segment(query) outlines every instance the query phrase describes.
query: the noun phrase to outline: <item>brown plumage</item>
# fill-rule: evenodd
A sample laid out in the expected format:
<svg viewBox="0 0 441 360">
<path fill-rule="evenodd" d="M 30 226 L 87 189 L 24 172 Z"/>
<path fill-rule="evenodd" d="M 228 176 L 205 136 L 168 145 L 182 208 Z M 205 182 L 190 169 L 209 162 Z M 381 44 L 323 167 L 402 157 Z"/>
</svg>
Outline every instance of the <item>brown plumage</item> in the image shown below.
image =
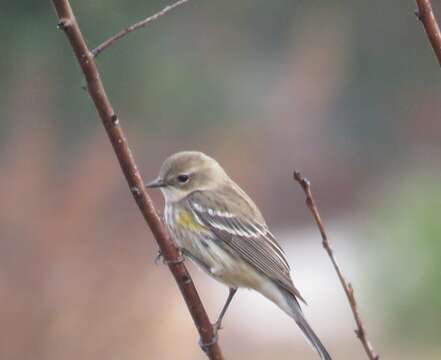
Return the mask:
<svg viewBox="0 0 441 360">
<path fill-rule="evenodd" d="M 283 250 L 269 230 L 261 213 L 250 197 L 230 178 L 215 160 L 200 152 L 180 152 L 169 157 L 161 167 L 159 177 L 147 186 L 160 188 L 165 198 L 165 221 L 174 239 L 185 254 L 207 273 L 230 288 L 230 294 L 216 324 L 219 329 L 224 314 L 237 289 L 242 287 L 256 290 L 273 302 L 294 319 L 307 338 L 323 359 L 328 360 L 332 358 L 304 318 L 297 299 L 305 302 L 290 277 L 290 268 Z"/>
</svg>

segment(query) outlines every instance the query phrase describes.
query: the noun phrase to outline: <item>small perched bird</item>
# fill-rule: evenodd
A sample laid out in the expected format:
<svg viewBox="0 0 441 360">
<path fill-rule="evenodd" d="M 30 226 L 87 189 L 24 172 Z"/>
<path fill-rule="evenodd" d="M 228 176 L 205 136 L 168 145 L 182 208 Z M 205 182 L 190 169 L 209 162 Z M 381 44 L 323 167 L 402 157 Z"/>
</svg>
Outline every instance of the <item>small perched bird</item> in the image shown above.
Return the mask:
<svg viewBox="0 0 441 360">
<path fill-rule="evenodd" d="M 319 354 L 321 359 L 332 359 L 329 354 L 304 317 L 298 300 L 305 302 L 293 283 L 290 274 L 290 268 L 283 250 L 269 230 L 261 213 L 249 196 L 230 178 L 216 160 L 200 152 L 186 151 L 173 154 L 162 164 L 158 178 L 145 186 L 149 188 L 160 188 L 165 199 L 165 208 L 164 215 L 166 224 L 172 236 L 184 255 L 192 260 L 209 275 L 228 286 L 231 291 L 215 325 L 215 332 L 221 327 L 222 320 L 228 307 L 238 288 L 249 288 L 257 291 L 273 302 L 293 319 Z"/>
</svg>

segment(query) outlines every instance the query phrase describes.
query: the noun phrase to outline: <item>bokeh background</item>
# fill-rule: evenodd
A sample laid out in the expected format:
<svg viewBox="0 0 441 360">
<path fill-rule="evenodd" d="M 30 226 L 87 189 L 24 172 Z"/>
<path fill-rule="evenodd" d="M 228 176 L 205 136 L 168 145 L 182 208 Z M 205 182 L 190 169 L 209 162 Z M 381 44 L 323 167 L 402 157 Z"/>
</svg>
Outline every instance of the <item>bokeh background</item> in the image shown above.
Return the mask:
<svg viewBox="0 0 441 360">
<path fill-rule="evenodd" d="M 292 180 L 293 168 L 299 169 L 310 179 L 331 240 L 344 271 L 353 282 L 371 340 L 384 359 L 441 359 L 441 302 L 441 100 L 441 72 L 426 37 L 414 14 L 415 4 L 412 0 L 364 1 L 246 0 L 193 1 L 100 55 L 98 62 L 106 87 L 146 180 L 155 177 L 163 158 L 178 150 L 197 149 L 214 156 L 257 202 L 287 252 L 295 281 L 310 305 L 304 311 L 335 359 L 365 359 L 362 349 L 354 335 L 351 313 L 306 207 L 302 191 Z M 153 264 L 158 249 L 132 198 L 87 93 L 82 88 L 83 80 L 64 35 L 56 29 L 56 20 L 50 1 L 2 1 L 0 78 L 0 358 L 5 360 L 150 359 L 205 359 L 197 344 L 197 334 L 176 285 L 166 267 Z M 221 344 L 228 359 L 316 359 L 291 320 L 259 295 L 243 290 L 234 301 L 221 333 Z M 94 46 L 121 28 L 161 9 L 166 1 L 98 0 L 71 1 L 89 45 Z M 189 264 L 210 315 L 215 318 L 228 292 Z M 163 206 L 159 193 L 152 194 L 159 209 Z M 437 13 L 441 18 L 441 3 L 433 1 Z"/>
</svg>

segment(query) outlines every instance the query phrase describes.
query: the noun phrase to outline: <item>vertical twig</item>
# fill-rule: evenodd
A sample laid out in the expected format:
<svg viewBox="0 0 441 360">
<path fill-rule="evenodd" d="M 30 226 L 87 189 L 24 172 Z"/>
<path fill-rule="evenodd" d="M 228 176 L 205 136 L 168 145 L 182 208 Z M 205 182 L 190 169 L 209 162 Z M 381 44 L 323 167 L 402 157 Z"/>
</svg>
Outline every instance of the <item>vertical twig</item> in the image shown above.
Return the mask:
<svg viewBox="0 0 441 360">
<path fill-rule="evenodd" d="M 337 274 L 349 302 L 357 327 L 355 332 L 362 344 L 367 355 L 370 360 L 379 360 L 380 358 L 378 354 L 376 354 L 368 338 L 367 333 L 364 327 L 362 319 L 358 309 L 358 305 L 354 293 L 353 286 L 345 278 L 340 268 L 334 255 L 333 250 L 330 244 L 322 221 L 314 200 L 311 190 L 309 181 L 302 176 L 300 172 L 296 171 L 294 173 L 294 180 L 298 182 L 302 188 L 306 196 L 306 204 L 311 212 L 318 227 L 322 238 L 322 244 L 328 255 Z"/>
<path fill-rule="evenodd" d="M 433 11 L 432 6 L 430 0 L 416 0 L 418 10 L 416 14 L 418 18 L 424 26 L 427 36 L 438 60 L 439 65 L 441 66 L 441 32 Z"/>
<path fill-rule="evenodd" d="M 64 30 L 87 82 L 87 88 L 107 133 L 133 196 L 141 212 L 149 226 L 172 273 L 176 280 L 201 337 L 201 341 L 205 345 L 203 349 L 211 360 L 222 360 L 223 357 L 211 324 L 190 276 L 186 268 L 180 258 L 179 253 L 158 215 L 149 196 L 146 192 L 143 181 L 125 137 L 118 118 L 113 109 L 102 83 L 94 58 L 83 37 L 68 0 L 51 0 L 54 6 L 59 19 L 58 26 Z"/>
</svg>

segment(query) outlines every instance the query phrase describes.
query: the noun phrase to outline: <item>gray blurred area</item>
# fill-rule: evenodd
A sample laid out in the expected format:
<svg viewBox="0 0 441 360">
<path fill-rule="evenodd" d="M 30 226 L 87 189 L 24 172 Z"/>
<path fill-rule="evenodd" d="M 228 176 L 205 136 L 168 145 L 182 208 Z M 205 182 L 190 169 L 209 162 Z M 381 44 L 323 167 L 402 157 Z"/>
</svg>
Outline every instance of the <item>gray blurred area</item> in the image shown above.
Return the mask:
<svg viewBox="0 0 441 360">
<path fill-rule="evenodd" d="M 341 266 L 353 282 L 370 338 L 383 359 L 440 359 L 441 305 L 441 218 L 441 72 L 424 32 L 414 15 L 415 1 L 299 1 L 285 0 L 193 1 L 110 48 L 98 58 L 99 69 L 145 180 L 155 177 L 164 158 L 177 150 L 199 149 L 218 159 L 232 177 L 253 197 L 285 249 L 293 270 L 293 279 L 309 303 L 304 312 L 336 360 L 366 358 L 354 334 L 352 315 L 305 205 L 303 192 L 292 179 L 292 169 L 301 170 L 312 182 L 314 192 Z M 180 294 L 167 268 L 153 263 L 158 249 L 131 196 L 89 97 L 82 89 L 84 81 L 64 35 L 56 29 L 56 19 L 50 1 L 2 2 L 0 80 L 0 359 L 11 360 L 145 359 L 202 360 L 197 333 Z M 294 324 L 273 305 L 254 292 L 240 291 L 225 319 L 220 341 L 227 359 L 317 359 Z M 93 46 L 120 29 L 168 5 L 164 0 L 146 1 L 96 0 L 71 2 L 89 45 Z M 210 316 L 215 319 L 228 291 L 189 265 Z M 151 193 L 159 209 L 164 205 L 159 193 Z M 441 18 L 441 2 L 433 0 L 437 16 Z"/>
</svg>

